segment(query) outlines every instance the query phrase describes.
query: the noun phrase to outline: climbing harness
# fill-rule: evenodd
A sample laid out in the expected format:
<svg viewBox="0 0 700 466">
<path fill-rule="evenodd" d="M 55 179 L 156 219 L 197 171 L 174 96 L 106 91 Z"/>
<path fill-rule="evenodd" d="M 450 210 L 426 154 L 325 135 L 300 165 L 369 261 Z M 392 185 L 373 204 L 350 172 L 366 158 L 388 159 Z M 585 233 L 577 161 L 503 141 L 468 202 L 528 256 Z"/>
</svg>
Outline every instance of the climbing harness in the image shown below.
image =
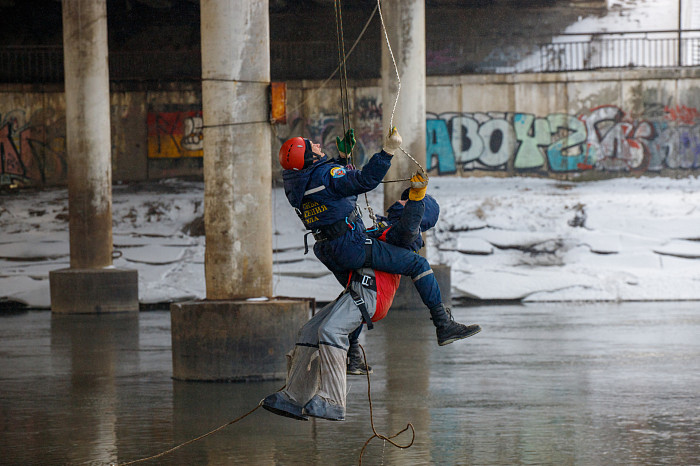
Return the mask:
<svg viewBox="0 0 700 466">
<path fill-rule="evenodd" d="M 365 443 L 362 448 L 358 460 L 358 464 L 362 465 L 362 458 L 366 448 L 373 438 L 379 438 L 401 449 L 407 449 L 413 445 L 415 438 L 415 430 L 412 424 L 409 422 L 405 428 L 393 435 L 388 437 L 377 432 L 374 425 L 373 412 L 373 405 L 371 397 L 371 390 L 370 375 L 367 371 L 367 391 L 370 415 L 370 423 L 373 434 Z M 245 418 L 254 412 L 262 406 L 262 400 L 257 406 L 243 415 L 220 426 L 202 435 L 179 444 L 169 449 L 157 454 L 142 458 L 122 463 L 111 463 L 115 466 L 125 466 L 156 459 L 169 454 L 183 447 L 205 438 Z M 392 440 L 408 430 L 409 428 L 412 433 L 411 441 L 406 445 L 401 445 Z M 366 354 L 361 344 L 359 346 L 362 352 L 364 363 L 367 368 L 367 361 Z M 277 391 L 284 390 L 284 386 Z"/>
<path fill-rule="evenodd" d="M 356 228 L 355 221 L 362 216 L 358 206 L 356 208 L 347 216 L 343 219 L 331 224 L 311 230 L 304 234 L 304 245 L 305 249 L 304 254 L 305 256 L 309 250 L 307 238 L 311 234 L 317 242 L 333 240 L 342 236 L 349 230 L 353 230 Z M 295 211 L 303 223 L 304 221 L 304 215 L 299 209 L 295 208 Z"/>
<path fill-rule="evenodd" d="M 349 282 L 344 292 L 349 293 L 354 303 L 358 308 L 368 329 L 369 330 L 373 329 L 373 323 L 370 316 L 364 299 L 355 291 L 350 286 Z M 358 283 L 362 286 L 377 293 L 376 280 L 373 276 L 363 274 L 357 271 L 352 271 L 350 277 L 349 281 Z"/>
</svg>

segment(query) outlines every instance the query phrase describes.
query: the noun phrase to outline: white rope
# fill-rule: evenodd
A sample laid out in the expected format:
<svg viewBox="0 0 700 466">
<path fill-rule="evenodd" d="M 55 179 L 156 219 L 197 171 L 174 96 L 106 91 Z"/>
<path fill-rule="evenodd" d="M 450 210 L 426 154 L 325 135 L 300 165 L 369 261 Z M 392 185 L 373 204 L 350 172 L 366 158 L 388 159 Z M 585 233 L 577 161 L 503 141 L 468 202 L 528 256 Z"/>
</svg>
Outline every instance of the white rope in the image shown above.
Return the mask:
<svg viewBox="0 0 700 466">
<path fill-rule="evenodd" d="M 311 91 L 309 96 L 300 103 L 288 111 L 290 114 L 301 107 L 313 97 L 315 96 L 317 92 L 324 88 L 329 81 L 338 73 L 340 69 L 340 65 L 338 65 L 329 77 L 321 83 L 319 87 Z M 366 22 L 363 28 L 354 43 L 345 56 L 346 61 L 350 56 L 354 50 L 365 33 L 374 16 L 375 12 L 378 9 L 375 7 L 369 18 Z"/>
<path fill-rule="evenodd" d="M 380 4 L 380 0 L 377 0 L 377 8 L 379 15 L 386 42 L 393 64 L 395 71 L 398 86 L 396 96 L 391 115 L 389 129 L 393 128 L 393 121 L 401 89 L 401 82 L 397 64 L 392 50 L 384 20 Z M 420 163 L 403 148 L 399 146 L 399 149 L 417 165 L 427 179 L 427 173 Z M 410 181 L 411 177 L 410 178 L 402 179 L 383 181 L 383 183 L 389 182 Z"/>
<path fill-rule="evenodd" d="M 401 88 L 401 82 L 397 65 L 390 43 L 387 31 L 383 17 L 381 8 L 380 4 L 380 0 L 377 0 L 377 8 L 379 15 L 387 46 L 393 63 L 397 80 L 398 86 L 396 97 L 393 107 L 391 115 L 389 128 L 393 128 L 393 120 L 399 97 Z"/>
</svg>

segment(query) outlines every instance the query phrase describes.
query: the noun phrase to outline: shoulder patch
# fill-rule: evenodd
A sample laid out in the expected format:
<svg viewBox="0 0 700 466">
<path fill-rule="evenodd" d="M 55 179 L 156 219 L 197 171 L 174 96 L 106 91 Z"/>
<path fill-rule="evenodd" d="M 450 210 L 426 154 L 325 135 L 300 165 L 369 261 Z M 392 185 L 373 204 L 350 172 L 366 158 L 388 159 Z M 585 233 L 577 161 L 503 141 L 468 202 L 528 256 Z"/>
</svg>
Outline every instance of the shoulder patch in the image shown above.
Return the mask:
<svg viewBox="0 0 700 466">
<path fill-rule="evenodd" d="M 346 175 L 346 171 L 344 168 L 340 167 L 335 167 L 331 168 L 330 173 L 333 178 L 338 178 L 342 177 Z"/>
</svg>

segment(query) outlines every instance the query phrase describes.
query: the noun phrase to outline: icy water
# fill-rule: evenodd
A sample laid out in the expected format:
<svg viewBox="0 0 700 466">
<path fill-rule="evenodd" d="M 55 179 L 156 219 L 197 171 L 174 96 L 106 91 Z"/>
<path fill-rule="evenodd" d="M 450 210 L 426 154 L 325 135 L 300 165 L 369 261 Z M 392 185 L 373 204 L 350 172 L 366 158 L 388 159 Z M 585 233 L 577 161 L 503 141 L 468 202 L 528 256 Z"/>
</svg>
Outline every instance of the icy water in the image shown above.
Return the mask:
<svg viewBox="0 0 700 466">
<path fill-rule="evenodd" d="M 679 465 L 700 464 L 700 303 L 631 303 L 623 304 L 545 304 L 460 307 L 453 310 L 458 321 L 480 323 L 484 329 L 477 337 L 438 348 L 427 312 L 394 312 L 361 338 L 374 372 L 370 378 L 374 423 L 378 432 L 389 436 L 412 423 L 416 433 L 414 446 L 401 450 L 375 438 L 364 451 L 362 465 L 454 464 L 501 465 L 545 464 L 560 465 L 660 464 Z M 253 409 L 264 396 L 280 388 L 285 382 L 227 384 L 172 381 L 169 312 L 152 311 L 133 316 L 54 316 L 44 311 L 0 316 L 0 464 L 105 464 L 130 461 L 153 455 L 212 430 Z M 146 464 L 341 464 L 357 464 L 365 441 L 372 435 L 365 377 L 349 377 L 348 413 L 346 422 L 295 421 L 260 410 L 208 437 Z M 395 440 L 405 445 L 411 437 L 404 433 Z"/>
</svg>

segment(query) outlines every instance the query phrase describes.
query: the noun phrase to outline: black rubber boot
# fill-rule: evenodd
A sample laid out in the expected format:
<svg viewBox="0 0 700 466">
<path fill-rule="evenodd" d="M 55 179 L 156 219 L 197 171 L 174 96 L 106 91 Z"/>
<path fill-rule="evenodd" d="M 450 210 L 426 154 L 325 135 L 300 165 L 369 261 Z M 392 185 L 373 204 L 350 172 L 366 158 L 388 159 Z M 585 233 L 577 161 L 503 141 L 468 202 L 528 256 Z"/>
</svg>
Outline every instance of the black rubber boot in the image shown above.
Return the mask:
<svg viewBox="0 0 700 466">
<path fill-rule="evenodd" d="M 347 359 L 347 375 L 365 375 L 373 372 L 371 366 L 367 366 L 365 363 L 362 352 L 357 341 L 356 340 L 350 342 Z"/>
<path fill-rule="evenodd" d="M 481 327 L 475 324 L 467 325 L 455 322 L 450 310 L 441 304 L 437 307 L 430 310 L 432 320 L 436 328 L 437 341 L 440 346 L 446 345 L 458 340 L 473 336 L 481 331 Z"/>
</svg>

